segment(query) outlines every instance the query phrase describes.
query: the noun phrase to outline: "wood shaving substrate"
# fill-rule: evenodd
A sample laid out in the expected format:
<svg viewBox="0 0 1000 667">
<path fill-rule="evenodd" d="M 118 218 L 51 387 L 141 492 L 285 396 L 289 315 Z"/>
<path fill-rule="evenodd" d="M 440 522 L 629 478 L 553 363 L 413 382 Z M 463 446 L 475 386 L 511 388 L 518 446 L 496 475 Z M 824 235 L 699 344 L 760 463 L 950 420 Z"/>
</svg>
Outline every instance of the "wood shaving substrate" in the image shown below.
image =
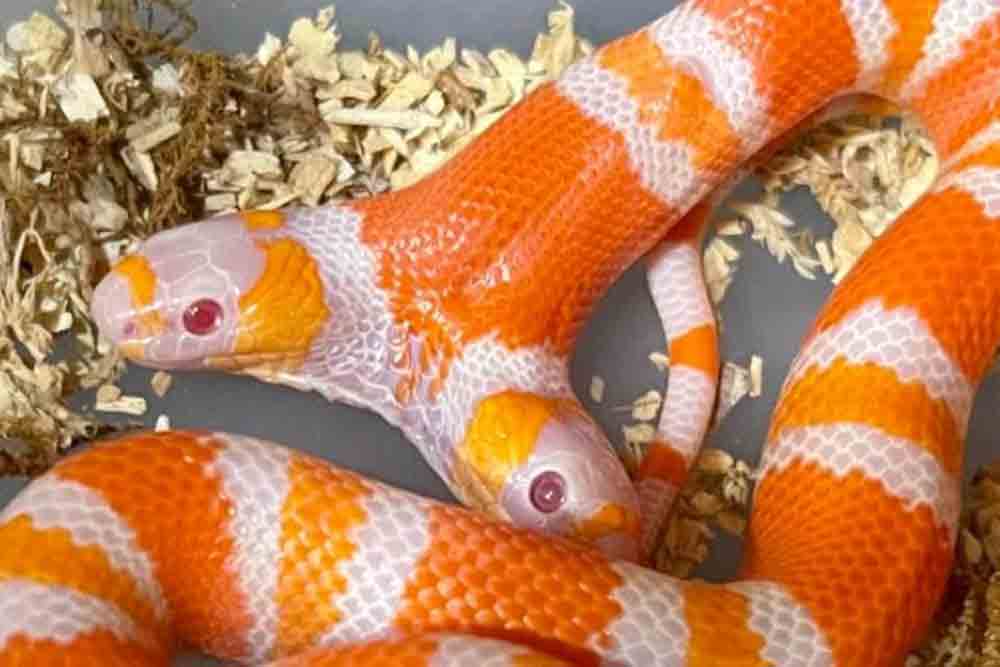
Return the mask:
<svg viewBox="0 0 1000 667">
<path fill-rule="evenodd" d="M 110 264 L 147 235 L 179 223 L 230 210 L 320 204 L 339 198 L 362 197 L 409 185 L 436 169 L 537 86 L 559 75 L 567 65 L 593 50 L 574 30 L 574 9 L 562 2 L 552 10 L 528 60 L 502 48 L 484 52 L 461 48 L 453 37 L 424 53 L 389 48 L 373 33 L 365 50 L 341 50 L 333 6 L 292 24 L 285 40 L 269 34 L 255 53 L 229 56 L 191 51 L 181 44 L 197 27 L 182 3 L 165 0 L 134 4 L 128 0 L 57 0 L 54 20 L 39 12 L 7 29 L 0 47 L 0 272 L 0 474 L 34 473 L 46 469 L 71 445 L 112 427 L 99 415 L 69 409 L 67 400 L 83 389 L 97 389 L 96 407 L 141 415 L 147 399 L 123 395 L 114 384 L 125 368 L 120 356 L 98 337 L 87 310 L 91 289 Z M 926 188 L 936 171 L 936 160 L 927 138 L 906 118 L 898 128 L 879 118 L 858 117 L 823 125 L 758 170 L 766 189 L 760 200 L 730 203 L 703 250 L 706 278 L 717 309 L 743 262 L 740 238 L 750 238 L 802 278 L 840 280 L 868 245 Z M 706 558 L 714 526 L 741 533 L 753 478 L 751 467 L 718 449 L 705 449 L 664 535 L 658 566 L 685 577 Z M 962 535 L 966 557 L 979 548 L 979 581 L 990 581 L 962 618 L 991 619 L 986 625 L 955 621 L 934 646 L 953 648 L 912 657 L 913 664 L 967 664 L 979 646 L 996 646 L 1000 625 L 1000 593 L 995 591 L 997 516 L 1000 494 L 985 495 Z M 715 425 L 744 398 L 761 395 L 764 360 L 753 354 L 746 365 L 725 360 Z M 835 223 L 830 236 L 818 239 L 781 211 L 781 194 L 800 185 L 809 188 Z M 651 436 L 663 400 L 658 388 L 646 392 L 629 408 L 636 422 L 625 429 L 626 461 L 633 465 Z M 157 398 L 169 389 L 170 376 L 156 376 L 150 389 Z M 600 403 L 607 389 L 598 377 L 591 386 L 591 399 Z M 665 372 L 670 364 L 665 354 L 653 353 L 650 360 Z M 170 418 L 161 414 L 156 427 L 166 428 Z"/>
</svg>

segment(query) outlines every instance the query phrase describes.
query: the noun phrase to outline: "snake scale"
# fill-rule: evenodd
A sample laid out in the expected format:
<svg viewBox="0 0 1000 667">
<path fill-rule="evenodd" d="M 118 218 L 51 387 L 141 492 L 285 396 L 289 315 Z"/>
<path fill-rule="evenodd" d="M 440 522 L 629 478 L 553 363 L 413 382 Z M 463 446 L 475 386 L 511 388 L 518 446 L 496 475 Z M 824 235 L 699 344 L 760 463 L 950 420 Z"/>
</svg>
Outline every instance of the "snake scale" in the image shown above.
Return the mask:
<svg viewBox="0 0 1000 667">
<path fill-rule="evenodd" d="M 468 508 L 433 502 L 269 442 L 233 434 L 187 431 L 125 435 L 67 457 L 15 498 L 0 517 L 0 665 L 165 665 L 182 644 L 227 660 L 278 665 L 604 665 L 609 666 L 898 665 L 925 634 L 950 570 L 958 523 L 963 445 L 973 399 L 1000 338 L 1000 4 L 995 0 L 689 0 L 639 31 L 608 43 L 526 98 L 438 171 L 404 190 L 324 207 L 230 214 L 155 235 L 113 269 L 95 291 L 94 313 L 103 333 L 138 363 L 173 369 L 212 369 L 246 373 L 375 411 L 402 430 Z M 724 585 L 678 580 L 643 567 L 652 537 L 704 434 L 718 375 L 717 333 L 701 282 L 697 243 L 711 204 L 745 166 L 817 114 L 858 96 L 886 100 L 921 118 L 943 165 L 935 185 L 868 250 L 819 311 L 784 382 L 764 446 L 739 578 Z M 593 305 L 628 267 L 644 260 L 674 362 L 658 435 L 634 484 L 568 386 L 568 358 Z"/>
</svg>

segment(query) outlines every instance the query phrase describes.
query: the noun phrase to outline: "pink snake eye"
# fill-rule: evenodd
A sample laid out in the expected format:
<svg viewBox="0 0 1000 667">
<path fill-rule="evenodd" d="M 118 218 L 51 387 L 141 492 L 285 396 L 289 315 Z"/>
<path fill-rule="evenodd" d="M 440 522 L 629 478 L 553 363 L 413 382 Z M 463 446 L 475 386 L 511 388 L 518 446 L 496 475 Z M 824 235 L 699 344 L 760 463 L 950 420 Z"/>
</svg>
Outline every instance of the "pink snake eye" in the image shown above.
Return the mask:
<svg viewBox="0 0 1000 667">
<path fill-rule="evenodd" d="M 530 496 L 533 506 L 540 512 L 547 514 L 554 512 L 562 506 L 566 499 L 565 480 L 562 475 L 554 471 L 546 471 L 537 476 L 532 483 L 530 491 Z"/>
<path fill-rule="evenodd" d="M 201 336 L 209 334 L 216 330 L 222 319 L 223 309 L 219 303 L 211 299 L 202 299 L 193 303 L 184 311 L 182 319 L 184 327 L 189 333 Z"/>
</svg>

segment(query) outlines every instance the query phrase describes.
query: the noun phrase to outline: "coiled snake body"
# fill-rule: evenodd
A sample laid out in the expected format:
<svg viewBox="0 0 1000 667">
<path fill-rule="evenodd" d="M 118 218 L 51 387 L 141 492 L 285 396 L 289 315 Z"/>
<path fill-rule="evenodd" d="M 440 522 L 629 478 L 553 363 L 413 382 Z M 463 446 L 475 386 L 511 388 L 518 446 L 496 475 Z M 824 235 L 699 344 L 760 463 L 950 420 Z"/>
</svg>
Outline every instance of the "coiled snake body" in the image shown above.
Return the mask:
<svg viewBox="0 0 1000 667">
<path fill-rule="evenodd" d="M 320 209 L 234 215 L 155 236 L 106 279 L 95 295 L 95 315 L 107 335 L 140 362 L 178 368 L 228 368 L 305 388 L 376 410 L 405 431 L 461 499 L 495 515 L 435 503 L 386 487 L 278 446 L 234 435 L 180 432 L 126 437 L 69 457 L 19 495 L 0 518 L 0 664 L 163 664 L 178 641 L 228 659 L 289 665 L 802 665 L 898 665 L 925 632 L 950 568 L 958 518 L 962 448 L 972 400 L 1000 337 L 1000 121 L 996 107 L 1000 69 L 1000 4 L 993 0 L 693 0 L 569 68 L 558 81 L 538 89 L 438 172 L 398 193 Z M 936 186 L 882 236 L 834 291 L 807 334 L 778 400 L 762 458 L 740 580 L 722 585 L 679 581 L 639 566 L 639 503 L 654 516 L 667 504 L 703 434 L 717 371 L 715 332 L 703 295 L 677 288 L 698 282 L 696 241 L 708 198 L 754 156 L 845 95 L 886 98 L 921 117 L 944 165 Z M 638 494 L 569 390 L 565 361 L 594 302 L 626 268 L 645 255 L 674 360 L 693 360 L 671 382 L 668 404 Z"/>
</svg>

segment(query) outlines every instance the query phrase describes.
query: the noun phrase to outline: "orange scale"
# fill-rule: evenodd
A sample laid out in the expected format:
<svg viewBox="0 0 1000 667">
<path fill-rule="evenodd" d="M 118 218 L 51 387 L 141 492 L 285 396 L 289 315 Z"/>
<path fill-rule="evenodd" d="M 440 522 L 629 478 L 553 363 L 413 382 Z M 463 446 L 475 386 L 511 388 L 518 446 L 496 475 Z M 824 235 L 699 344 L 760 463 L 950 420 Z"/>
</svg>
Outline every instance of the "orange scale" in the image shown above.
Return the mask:
<svg viewBox="0 0 1000 667">
<path fill-rule="evenodd" d="M 510 619 L 518 619 L 523 617 L 527 612 L 527 607 L 516 602 L 505 599 L 497 600 L 496 607 L 496 612 L 500 617 Z"/>
<path fill-rule="evenodd" d="M 165 651 L 148 648 L 132 642 L 123 642 L 108 630 L 98 630 L 76 636 L 69 645 L 51 640 L 32 639 L 21 635 L 8 638 L 0 652 L 0 663 L 6 667 L 34 667 L 71 665 L 75 667 L 166 667 L 171 663 Z"/>
<path fill-rule="evenodd" d="M 487 573 L 481 570 L 472 568 L 464 568 L 459 571 L 459 580 L 463 585 L 471 587 L 483 587 L 490 583 L 489 577 Z"/>
<path fill-rule="evenodd" d="M 551 600 L 545 604 L 546 611 L 555 617 L 568 619 L 573 617 L 577 612 L 578 607 L 567 600 L 559 598 Z"/>
<path fill-rule="evenodd" d="M 454 597 L 464 594 L 465 588 L 458 580 L 451 578 L 438 582 L 437 587 L 438 592 L 443 596 L 448 597 Z"/>
<path fill-rule="evenodd" d="M 531 631 L 544 636 L 559 636 L 557 629 L 557 623 L 548 614 L 534 612 L 530 610 L 524 617 L 525 626 Z"/>
<path fill-rule="evenodd" d="M 665 441 L 656 441 L 651 443 L 640 465 L 638 479 L 657 479 L 668 482 L 679 487 L 687 478 L 689 465 L 687 459 L 677 450 Z"/>
<path fill-rule="evenodd" d="M 494 596 L 484 591 L 475 591 L 475 590 L 468 593 L 467 601 L 470 606 L 483 609 L 491 609 L 497 605 L 498 599 Z"/>
<path fill-rule="evenodd" d="M 535 608 L 545 603 L 549 596 L 546 592 L 532 588 L 519 589 L 516 595 L 516 601 L 528 609 Z"/>
<path fill-rule="evenodd" d="M 499 615 L 490 610 L 484 609 L 480 609 L 475 612 L 472 620 L 476 625 L 485 626 L 499 626 L 502 620 Z"/>
<path fill-rule="evenodd" d="M 431 587 L 421 590 L 417 594 L 417 602 L 426 608 L 431 609 L 444 606 L 447 600 L 436 588 L 436 582 L 433 582 Z"/>
<path fill-rule="evenodd" d="M 895 97 L 903 84 L 923 55 L 925 42 L 933 29 L 933 19 L 939 3 L 935 0 L 913 4 L 912 0 L 882 0 L 884 6 L 888 11 L 898 29 L 890 41 L 888 47 L 889 56 L 881 89 L 890 97 Z"/>
</svg>

